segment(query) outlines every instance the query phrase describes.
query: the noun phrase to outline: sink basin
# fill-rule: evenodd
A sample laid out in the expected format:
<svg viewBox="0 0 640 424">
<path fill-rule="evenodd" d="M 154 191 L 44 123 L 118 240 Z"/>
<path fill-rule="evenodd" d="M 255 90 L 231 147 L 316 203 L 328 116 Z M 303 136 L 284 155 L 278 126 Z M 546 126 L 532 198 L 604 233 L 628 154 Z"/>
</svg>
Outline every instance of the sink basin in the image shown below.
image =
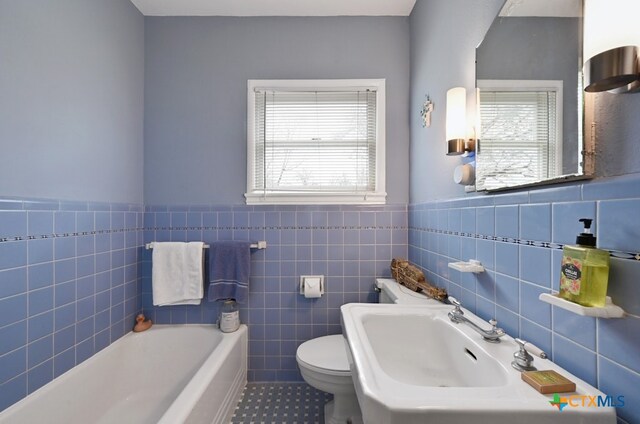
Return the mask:
<svg viewBox="0 0 640 424">
<path fill-rule="evenodd" d="M 466 324 L 453 324 L 446 315 L 453 307 L 445 305 L 426 305 L 348 304 L 341 307 L 343 332 L 347 339 L 348 355 L 353 379 L 365 424 L 377 424 L 448 423 L 452 424 L 487 423 L 497 424 L 536 423 L 616 424 L 615 408 L 609 407 L 565 407 L 562 411 L 550 404 L 555 394 L 543 395 L 521 380 L 520 373 L 510 366 L 518 346 L 512 338 L 504 336 L 501 343 L 493 344 L 486 342 Z M 606 396 L 596 389 L 547 360 L 536 358 L 533 364 L 540 370 L 555 370 L 576 383 L 576 396 Z M 465 310 L 465 315 L 487 329 L 491 326 Z"/>
<path fill-rule="evenodd" d="M 507 370 L 497 361 L 482 350 L 476 348 L 463 337 L 442 338 L 450 326 L 435 315 L 431 315 L 416 320 L 407 327 L 407 315 L 366 314 L 362 322 L 364 331 L 382 371 L 394 380 L 408 385 L 442 387 L 487 387 L 504 385 L 507 381 Z M 407 343 L 407 338 L 411 338 L 411 343 Z M 409 331 L 400 331 L 404 328 Z"/>
</svg>

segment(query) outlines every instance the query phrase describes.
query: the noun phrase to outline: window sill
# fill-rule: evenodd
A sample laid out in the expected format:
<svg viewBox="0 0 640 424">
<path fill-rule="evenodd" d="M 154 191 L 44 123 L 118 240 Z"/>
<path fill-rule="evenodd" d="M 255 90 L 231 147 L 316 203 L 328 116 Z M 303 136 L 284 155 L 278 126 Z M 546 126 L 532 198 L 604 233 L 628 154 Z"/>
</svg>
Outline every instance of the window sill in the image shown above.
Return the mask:
<svg viewBox="0 0 640 424">
<path fill-rule="evenodd" d="M 285 193 L 271 194 L 265 195 L 261 193 L 245 193 L 246 205 L 379 205 L 386 204 L 386 193 L 371 193 L 356 195 L 352 193 L 338 193 L 316 194 Z"/>
</svg>

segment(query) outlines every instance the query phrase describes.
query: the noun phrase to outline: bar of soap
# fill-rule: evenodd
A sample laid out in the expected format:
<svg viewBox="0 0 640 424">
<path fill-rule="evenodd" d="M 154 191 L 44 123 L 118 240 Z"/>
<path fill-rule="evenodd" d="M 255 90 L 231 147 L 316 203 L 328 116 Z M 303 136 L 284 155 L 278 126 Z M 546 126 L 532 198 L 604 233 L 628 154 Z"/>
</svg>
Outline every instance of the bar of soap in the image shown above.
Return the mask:
<svg viewBox="0 0 640 424">
<path fill-rule="evenodd" d="M 521 373 L 522 380 L 529 384 L 539 392 L 543 394 L 554 393 L 574 392 L 576 388 L 576 384 L 563 376 L 552 370 L 541 370 L 539 371 L 526 371 Z"/>
</svg>

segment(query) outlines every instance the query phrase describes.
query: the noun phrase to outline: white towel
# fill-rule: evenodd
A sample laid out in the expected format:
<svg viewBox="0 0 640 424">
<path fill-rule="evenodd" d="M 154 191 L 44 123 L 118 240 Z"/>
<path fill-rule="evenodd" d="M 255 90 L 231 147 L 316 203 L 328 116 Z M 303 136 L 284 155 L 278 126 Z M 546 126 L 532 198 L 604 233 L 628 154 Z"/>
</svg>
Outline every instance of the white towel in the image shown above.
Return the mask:
<svg viewBox="0 0 640 424">
<path fill-rule="evenodd" d="M 157 306 L 178 305 L 199 305 L 204 294 L 203 281 L 203 242 L 153 242 L 152 275 L 153 304 Z"/>
</svg>

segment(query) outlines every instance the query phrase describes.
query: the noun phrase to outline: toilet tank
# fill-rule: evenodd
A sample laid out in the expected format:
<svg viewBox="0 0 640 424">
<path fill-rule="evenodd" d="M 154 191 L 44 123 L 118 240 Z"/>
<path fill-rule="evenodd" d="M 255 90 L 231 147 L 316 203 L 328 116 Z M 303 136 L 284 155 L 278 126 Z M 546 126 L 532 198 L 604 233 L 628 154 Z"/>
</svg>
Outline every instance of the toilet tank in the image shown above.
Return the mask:
<svg viewBox="0 0 640 424">
<path fill-rule="evenodd" d="M 378 303 L 413 304 L 426 304 L 441 305 L 442 303 L 434 299 L 428 297 L 422 293 L 418 293 L 411 290 L 406 287 L 402 286 L 392 279 L 377 278 L 375 284 L 380 290 Z"/>
</svg>

